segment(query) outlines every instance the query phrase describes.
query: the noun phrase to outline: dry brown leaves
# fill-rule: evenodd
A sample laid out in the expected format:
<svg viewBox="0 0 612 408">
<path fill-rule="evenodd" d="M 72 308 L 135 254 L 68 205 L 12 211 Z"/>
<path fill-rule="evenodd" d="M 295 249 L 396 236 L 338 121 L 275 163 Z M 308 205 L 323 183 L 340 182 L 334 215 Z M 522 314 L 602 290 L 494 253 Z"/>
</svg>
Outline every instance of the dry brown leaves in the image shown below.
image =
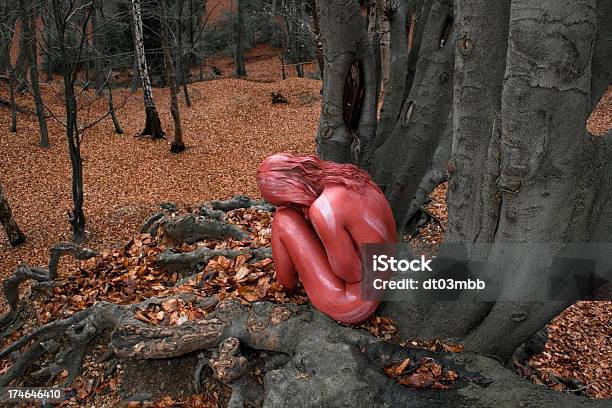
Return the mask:
<svg viewBox="0 0 612 408">
<path fill-rule="evenodd" d="M 447 370 L 441 365 L 431 358 L 424 358 L 414 364 L 408 357 L 404 360 L 384 367 L 384 371 L 389 377 L 397 380 L 399 384 L 409 387 L 419 389 L 431 389 L 444 390 L 449 388 L 458 378 L 458 374 L 452 370 Z"/>
<path fill-rule="evenodd" d="M 360 324 L 358 327 L 367 331 L 378 338 L 389 341 L 390 340 L 399 341 L 399 332 L 392 319 L 388 317 L 373 315 L 366 321 Z"/>
<path fill-rule="evenodd" d="M 268 258 L 249 264 L 250 254 L 241 254 L 235 259 L 218 256 L 209 261 L 202 273 L 177 285 L 180 278 L 177 273 L 170 274 L 155 264 L 156 258 L 166 247 L 162 233 L 154 237 L 148 234 L 138 234 L 125 246 L 103 251 L 100 256 L 81 262 L 76 270 L 58 279 L 50 297 L 36 302 L 37 323 L 42 324 L 60 318 L 64 318 L 99 301 L 107 301 L 119 304 L 134 304 L 155 296 L 162 298 L 181 293 L 189 293 L 204 297 L 217 295 L 220 300 L 229 298 L 238 300 L 244 304 L 265 300 L 281 303 L 291 302 L 301 304 L 308 302 L 305 293 L 300 290 L 288 293 L 274 278 L 275 269 L 272 259 Z M 246 251 L 250 248 L 269 246 L 271 213 L 250 209 L 238 209 L 228 213 L 228 221 L 240 226 L 251 234 L 251 238 L 243 241 L 228 240 L 224 241 L 208 240 L 188 245 L 180 245 L 179 252 L 188 252 L 203 246 L 213 249 L 233 249 Z M 148 309 L 136 311 L 135 318 L 149 324 L 174 325 L 204 317 L 207 313 L 196 305 L 175 299 L 165 301 L 158 305 L 150 305 Z"/>
<path fill-rule="evenodd" d="M 227 78 L 189 85 L 194 106 L 188 108 L 181 102 L 181 115 L 187 150 L 179 155 L 169 152 L 168 141 L 153 141 L 134 137 L 143 129 L 145 120 L 141 90 L 133 94 L 128 90 L 118 89 L 113 92 L 116 107 L 127 101 L 116 113 L 125 131 L 125 136 L 115 135 L 110 117 L 85 132 L 82 143 L 82 154 L 84 161 L 84 209 L 90 238 L 86 245 L 99 250 L 130 239 L 142 221 L 155 210 L 160 202 L 170 201 L 183 205 L 230 197 L 238 193 L 258 197 L 255 176 L 257 165 L 268 155 L 279 152 L 302 154 L 314 153 L 314 143 L 320 108 L 320 81 L 293 77 L 276 83 L 256 82 L 264 72 L 276 72 L 277 56 L 269 56 L 247 61 L 248 79 Z M 10 111 L 0 106 L 0 178 L 18 223 L 28 238 L 28 242 L 18 248 L 11 248 L 2 233 L 0 237 L 0 278 L 7 277 L 20 262 L 38 266 L 48 263 L 48 249 L 59 242 L 69 241 L 71 237 L 66 211 L 71 207 L 71 174 L 64 129 L 57 121 L 49 118 L 50 148 L 45 150 L 38 147 L 38 127 L 35 116 L 18 114 L 18 134 L 9 133 Z M 106 99 L 95 99 L 91 91 L 84 91 L 80 97 L 82 109 L 79 113 L 79 123 L 89 123 L 107 112 Z M 169 94 L 167 89 L 153 89 L 164 131 L 172 135 L 172 121 L 169 109 Z M 58 117 L 63 118 L 63 104 L 54 91 L 62 88 L 57 80 L 42 89 L 45 102 Z M 281 91 L 289 100 L 288 104 L 272 105 L 270 99 L 271 91 Z M 33 108 L 32 98 L 26 93 L 17 97 L 20 105 Z M 5 81 L 0 81 L 0 98 L 9 99 Z"/>
<path fill-rule="evenodd" d="M 552 385 L 555 388 L 565 390 L 566 386 L 550 378 L 552 375 L 566 379 L 574 379 L 579 381 L 587 394 L 600 398 L 612 398 L 612 301 L 600 301 L 598 302 L 580 302 L 570 307 L 548 325 L 549 339 L 544 352 L 530 358 L 530 367 L 536 370 L 534 381 Z"/>
</svg>

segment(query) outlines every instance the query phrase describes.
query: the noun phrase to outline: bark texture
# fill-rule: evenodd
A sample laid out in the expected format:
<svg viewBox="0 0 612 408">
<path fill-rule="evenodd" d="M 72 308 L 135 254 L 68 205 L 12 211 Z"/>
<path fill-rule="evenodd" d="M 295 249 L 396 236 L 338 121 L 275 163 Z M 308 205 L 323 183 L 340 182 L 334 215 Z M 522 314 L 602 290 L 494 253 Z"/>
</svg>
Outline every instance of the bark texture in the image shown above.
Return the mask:
<svg viewBox="0 0 612 408">
<path fill-rule="evenodd" d="M 473 267 L 473 276 L 490 273 L 504 278 L 500 298 L 486 301 L 465 293 L 455 302 L 410 302 L 386 304 L 384 312 L 393 316 L 404 337 L 461 339 L 469 350 L 509 359 L 515 350 L 577 297 L 566 296 L 564 301 L 545 301 L 547 288 L 541 270 L 550 267 L 554 258 L 571 243 L 611 242 L 612 230 L 610 218 L 610 135 L 595 138 L 586 131 L 586 120 L 611 82 L 612 6 L 607 2 L 596 0 L 563 4 L 551 0 L 455 1 L 434 1 L 394 2 L 389 14 L 390 54 L 403 63 L 393 63 L 379 122 L 373 121 L 376 137 L 373 150 L 356 144 L 365 155 L 355 158 L 356 140 L 363 141 L 360 127 L 354 125 L 356 105 L 361 120 L 374 99 L 360 98 L 347 99 L 347 77 L 362 93 L 373 85 L 365 76 L 366 69 L 358 65 L 359 76 L 354 74 L 355 58 L 363 48 L 364 3 L 319 2 L 326 68 L 322 109 L 317 151 L 322 158 L 343 162 L 348 160 L 367 169 L 384 191 L 394 211 L 399 233 L 447 173 L 449 178 L 448 201 L 449 224 L 445 242 L 464 245 L 470 262 L 488 264 L 486 271 Z M 405 39 L 407 19 L 411 21 L 409 39 Z M 530 244 L 529 249 L 518 251 L 514 245 Z M 442 258 L 450 247 L 441 246 Z M 546 251 L 535 243 L 549 244 Z"/>
</svg>

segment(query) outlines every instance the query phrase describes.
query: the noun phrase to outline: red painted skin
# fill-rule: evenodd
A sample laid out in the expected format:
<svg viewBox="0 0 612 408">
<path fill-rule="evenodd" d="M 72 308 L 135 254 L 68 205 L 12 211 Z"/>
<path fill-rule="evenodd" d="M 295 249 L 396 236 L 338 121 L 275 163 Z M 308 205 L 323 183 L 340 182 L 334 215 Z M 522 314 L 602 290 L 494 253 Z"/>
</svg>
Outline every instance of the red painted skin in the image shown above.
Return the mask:
<svg viewBox="0 0 612 408">
<path fill-rule="evenodd" d="M 362 299 L 360 283 L 362 276 L 359 246 L 366 243 L 395 243 L 397 239 L 394 219 L 390 208 L 382 192 L 369 178 L 366 173 L 351 165 L 341 165 L 320 160 L 313 156 L 274 155 L 264 160 L 258 171 L 258 184 L 263 197 L 278 207 L 272 225 L 272 247 L 278 281 L 287 288 L 294 289 L 299 279 L 314 306 L 323 313 L 343 323 L 358 323 L 368 318 L 378 307 L 379 301 Z"/>
</svg>

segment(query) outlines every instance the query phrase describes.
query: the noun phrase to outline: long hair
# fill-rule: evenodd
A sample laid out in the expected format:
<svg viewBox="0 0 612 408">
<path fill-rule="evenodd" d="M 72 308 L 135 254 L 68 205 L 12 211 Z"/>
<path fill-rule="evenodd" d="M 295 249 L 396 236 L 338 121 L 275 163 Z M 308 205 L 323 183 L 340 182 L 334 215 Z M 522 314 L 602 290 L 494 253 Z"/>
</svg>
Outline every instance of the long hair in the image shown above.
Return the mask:
<svg viewBox="0 0 612 408">
<path fill-rule="evenodd" d="M 379 187 L 372 181 L 366 172 L 351 164 L 340 164 L 319 159 L 315 155 L 298 156 L 282 153 L 267 157 L 260 165 L 257 172 L 258 186 L 264 198 L 277 205 L 289 205 L 293 204 L 309 206 L 316 200 L 327 186 L 340 185 L 355 191 L 364 191 L 368 186 L 380 191 Z"/>
</svg>

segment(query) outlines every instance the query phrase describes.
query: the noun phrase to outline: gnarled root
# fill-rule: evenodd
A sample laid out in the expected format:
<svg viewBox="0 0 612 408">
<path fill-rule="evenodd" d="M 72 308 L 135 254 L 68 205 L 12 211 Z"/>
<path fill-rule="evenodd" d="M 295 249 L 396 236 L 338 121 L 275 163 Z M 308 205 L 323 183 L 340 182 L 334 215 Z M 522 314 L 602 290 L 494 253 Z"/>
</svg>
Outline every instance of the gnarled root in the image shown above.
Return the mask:
<svg viewBox="0 0 612 408">
<path fill-rule="evenodd" d="M 203 269 L 212 258 L 219 256 L 223 256 L 230 259 L 234 259 L 241 254 L 249 254 L 252 256 L 251 261 L 256 261 L 272 257 L 271 248 L 254 248 L 246 250 L 224 249 L 213 250 L 206 247 L 202 247 L 190 252 L 182 253 L 175 253 L 170 250 L 166 250 L 159 255 L 156 261 L 157 265 L 164 268 L 171 273 L 178 272 L 194 271 L 199 272 Z"/>
<path fill-rule="evenodd" d="M 69 243 L 61 243 L 51 248 L 49 252 L 50 256 L 48 269 L 23 265 L 18 266 L 12 275 L 5 279 L 3 282 L 4 295 L 10 308 L 9 312 L 0 318 L 0 328 L 4 328 L 13 323 L 17 315 L 19 299 L 19 286 L 23 283 L 29 280 L 33 280 L 39 283 L 45 283 L 50 284 L 57 276 L 57 267 L 62 256 L 69 255 L 79 260 L 84 260 L 98 255 L 98 252 Z"/>
<path fill-rule="evenodd" d="M 237 407 L 242 407 L 244 402 L 254 403 L 258 406 L 263 402 L 263 387 L 250 372 L 251 368 L 248 360 L 240 354 L 240 340 L 234 337 L 229 337 L 220 344 L 217 351 L 214 352 L 209 364 L 213 371 L 214 377 L 222 383 L 230 385 L 233 393 L 227 408 Z"/>
</svg>

